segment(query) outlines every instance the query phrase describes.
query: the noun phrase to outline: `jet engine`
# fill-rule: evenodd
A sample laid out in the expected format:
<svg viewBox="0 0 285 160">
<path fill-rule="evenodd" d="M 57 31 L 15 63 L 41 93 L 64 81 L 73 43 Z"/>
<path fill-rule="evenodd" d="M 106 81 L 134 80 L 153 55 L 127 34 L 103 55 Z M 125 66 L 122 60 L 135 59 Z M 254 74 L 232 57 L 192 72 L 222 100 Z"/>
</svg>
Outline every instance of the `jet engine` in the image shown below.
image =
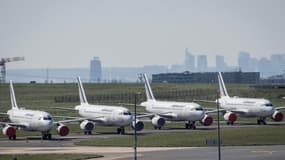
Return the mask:
<svg viewBox="0 0 285 160">
<path fill-rule="evenodd" d="M 136 129 L 136 131 L 140 131 L 143 130 L 144 126 L 144 123 L 141 121 L 137 119 L 136 121 L 136 125 L 135 126 L 135 121 L 133 121 L 131 126 L 132 128 L 132 129 Z M 136 127 L 137 128 L 135 128 L 135 127 Z"/>
<path fill-rule="evenodd" d="M 237 115 L 235 113 L 231 112 L 228 112 L 224 114 L 224 118 L 226 121 L 235 122 L 237 119 Z"/>
<path fill-rule="evenodd" d="M 154 116 L 156 117 L 153 117 L 151 121 L 152 121 L 152 123 L 155 127 L 160 128 L 165 124 L 165 119 L 159 116 Z"/>
<path fill-rule="evenodd" d="M 93 130 L 95 126 L 93 122 L 86 120 L 82 121 L 80 124 L 80 128 L 83 130 L 88 131 L 92 131 Z"/>
<path fill-rule="evenodd" d="M 207 115 L 205 115 L 203 119 L 201 121 L 202 124 L 206 126 L 208 126 L 212 124 L 213 122 L 213 118 L 211 116 Z"/>
<path fill-rule="evenodd" d="M 57 131 L 58 135 L 63 136 L 65 136 L 69 134 L 69 128 L 66 126 L 62 124 L 61 124 L 57 127 Z"/>
<path fill-rule="evenodd" d="M 16 135 L 16 129 L 14 127 L 10 126 L 7 126 L 2 129 L 2 133 L 7 136 L 12 137 Z"/>
<path fill-rule="evenodd" d="M 276 111 L 272 114 L 272 118 L 273 120 L 278 122 L 283 120 L 283 116 L 282 112 Z"/>
</svg>

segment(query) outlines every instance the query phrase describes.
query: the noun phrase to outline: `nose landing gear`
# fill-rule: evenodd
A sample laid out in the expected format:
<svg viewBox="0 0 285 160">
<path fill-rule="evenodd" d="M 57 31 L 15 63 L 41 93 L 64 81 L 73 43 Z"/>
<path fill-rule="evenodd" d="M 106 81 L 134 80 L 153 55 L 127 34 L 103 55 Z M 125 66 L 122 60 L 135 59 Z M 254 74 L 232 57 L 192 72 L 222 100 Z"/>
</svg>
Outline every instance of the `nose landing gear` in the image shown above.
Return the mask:
<svg viewBox="0 0 285 160">
<path fill-rule="evenodd" d="M 117 128 L 117 134 L 121 134 L 121 135 L 125 134 L 125 128 L 123 127 L 119 127 L 121 128 Z"/>
<path fill-rule="evenodd" d="M 265 120 L 266 118 L 265 117 L 261 117 L 257 120 L 257 124 L 260 125 L 266 125 L 267 124 Z"/>
<path fill-rule="evenodd" d="M 187 129 L 191 129 L 195 130 L 196 128 L 195 121 L 188 121 L 188 123 L 185 123 L 185 128 Z"/>
<path fill-rule="evenodd" d="M 51 140 L 52 139 L 52 135 L 51 134 L 47 132 L 43 132 L 42 135 L 42 139 L 45 140 Z"/>
</svg>

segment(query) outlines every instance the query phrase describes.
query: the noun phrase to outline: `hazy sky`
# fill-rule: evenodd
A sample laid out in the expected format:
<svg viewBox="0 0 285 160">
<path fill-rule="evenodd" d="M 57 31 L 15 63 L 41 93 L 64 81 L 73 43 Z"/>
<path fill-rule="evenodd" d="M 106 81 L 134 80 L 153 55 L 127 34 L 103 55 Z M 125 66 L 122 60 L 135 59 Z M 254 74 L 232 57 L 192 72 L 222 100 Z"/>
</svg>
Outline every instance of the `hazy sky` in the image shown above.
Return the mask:
<svg viewBox="0 0 285 160">
<path fill-rule="evenodd" d="M 202 54 L 208 55 L 208 60 L 212 66 L 216 54 L 224 55 L 227 62 L 231 65 L 237 65 L 237 55 L 239 51 L 249 51 L 253 57 L 267 57 L 271 54 L 285 53 L 285 0 L 140 0 L 76 0 L 0 0 L 0 57 L 25 56 L 26 61 L 9 63 L 7 68 L 54 68 L 89 67 L 89 61 L 95 56 L 100 57 L 104 66 L 140 66 L 153 64 L 158 65 L 183 64 L 185 47 L 189 49 L 194 55 Z"/>
</svg>

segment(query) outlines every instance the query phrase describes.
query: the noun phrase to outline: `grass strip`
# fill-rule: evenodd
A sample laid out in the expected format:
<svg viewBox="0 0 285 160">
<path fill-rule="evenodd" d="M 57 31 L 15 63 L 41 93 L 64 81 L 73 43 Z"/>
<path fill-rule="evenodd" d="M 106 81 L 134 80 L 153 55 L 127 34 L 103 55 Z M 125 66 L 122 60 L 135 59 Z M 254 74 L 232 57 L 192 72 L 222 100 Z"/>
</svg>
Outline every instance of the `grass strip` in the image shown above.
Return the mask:
<svg viewBox="0 0 285 160">
<path fill-rule="evenodd" d="M 278 145 L 285 144 L 285 128 L 282 126 L 260 126 L 262 127 L 242 128 L 225 128 L 221 130 L 222 142 L 222 146 L 230 146 L 253 145 Z M 156 133 L 140 135 L 138 137 L 138 146 L 143 147 L 187 147 L 204 146 L 208 146 L 205 141 L 208 139 L 216 139 L 217 135 L 217 130 L 203 130 L 201 131 L 189 131 L 177 133 Z M 133 146 L 133 136 L 132 135 L 128 136 L 109 138 L 104 139 L 86 140 L 80 141 L 75 143 L 76 145 L 89 146 L 120 146 L 129 147 Z"/>
</svg>

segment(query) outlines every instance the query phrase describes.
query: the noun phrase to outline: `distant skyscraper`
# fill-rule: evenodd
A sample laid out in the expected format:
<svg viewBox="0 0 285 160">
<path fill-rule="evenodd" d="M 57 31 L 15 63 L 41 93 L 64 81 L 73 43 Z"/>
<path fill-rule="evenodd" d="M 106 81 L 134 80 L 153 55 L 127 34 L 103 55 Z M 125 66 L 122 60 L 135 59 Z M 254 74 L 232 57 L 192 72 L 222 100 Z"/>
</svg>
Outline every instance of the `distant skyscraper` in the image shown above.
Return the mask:
<svg viewBox="0 0 285 160">
<path fill-rule="evenodd" d="M 271 61 L 266 58 L 261 58 L 258 62 L 258 70 L 260 73 L 261 77 L 267 77 L 271 75 L 272 73 L 272 69 L 271 65 L 272 67 Z"/>
<path fill-rule="evenodd" d="M 247 52 L 240 52 L 239 55 L 238 60 L 238 64 L 241 70 L 246 72 L 247 71 L 251 70 L 250 69 L 250 54 Z"/>
<path fill-rule="evenodd" d="M 207 56 L 205 55 L 199 55 L 197 58 L 197 70 L 200 71 L 205 72 L 207 69 Z"/>
<path fill-rule="evenodd" d="M 94 57 L 94 59 L 90 61 L 90 81 L 93 82 L 99 82 L 101 81 L 102 73 L 102 69 L 101 62 L 99 58 L 100 57 Z"/>
<path fill-rule="evenodd" d="M 272 74 L 276 74 L 274 75 L 282 73 L 285 68 L 284 68 L 285 66 L 284 65 L 285 61 L 284 56 L 283 54 L 272 54 L 270 58 L 272 66 L 271 65 L 272 69 Z"/>
<path fill-rule="evenodd" d="M 226 65 L 224 61 L 224 56 L 218 55 L 216 55 L 216 68 L 218 71 L 222 71 L 226 70 Z"/>
<path fill-rule="evenodd" d="M 258 70 L 258 66 L 259 60 L 256 58 L 250 58 L 249 69 L 249 71 L 253 72 L 257 72 Z"/>
<path fill-rule="evenodd" d="M 184 63 L 186 70 L 193 71 L 195 68 L 195 56 L 191 54 L 188 50 L 188 48 L 186 48 L 185 51 L 185 59 Z"/>
</svg>

